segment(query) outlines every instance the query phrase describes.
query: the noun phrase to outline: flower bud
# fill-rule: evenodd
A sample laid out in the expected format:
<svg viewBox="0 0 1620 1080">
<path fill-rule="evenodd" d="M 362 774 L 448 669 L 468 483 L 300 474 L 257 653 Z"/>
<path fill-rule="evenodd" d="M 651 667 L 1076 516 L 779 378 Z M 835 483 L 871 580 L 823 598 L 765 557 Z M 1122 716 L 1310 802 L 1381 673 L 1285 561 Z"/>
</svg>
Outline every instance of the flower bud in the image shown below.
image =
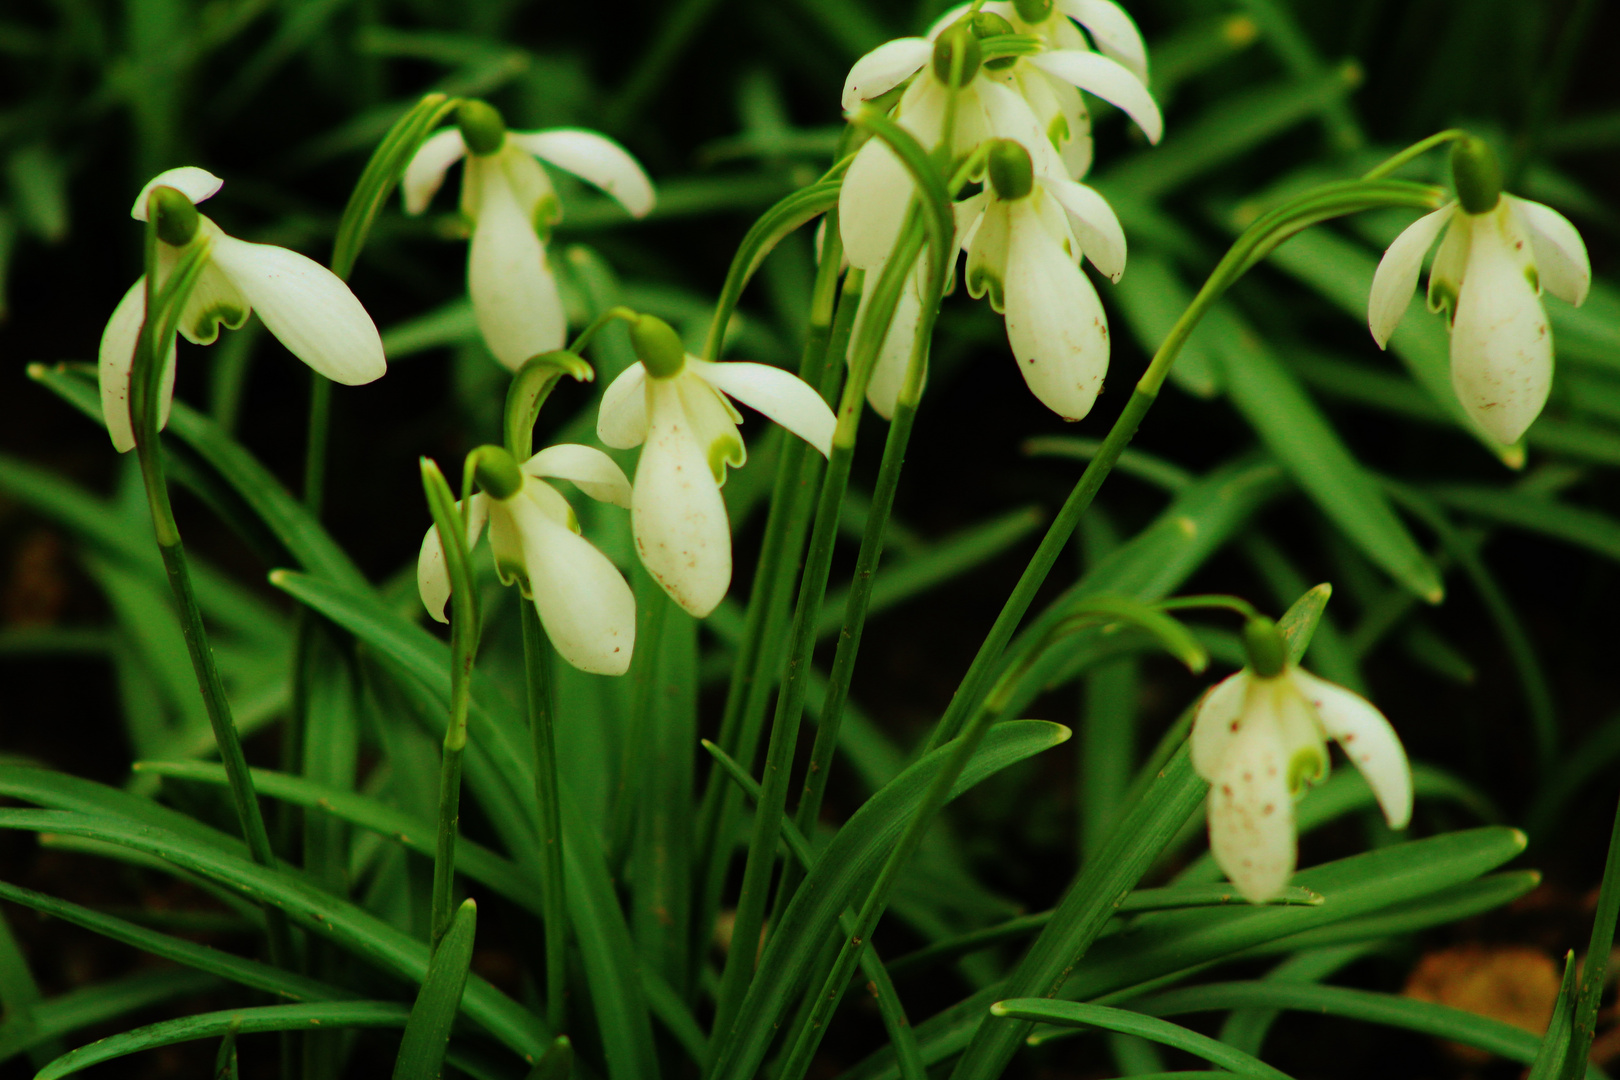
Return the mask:
<svg viewBox="0 0 1620 1080">
<path fill-rule="evenodd" d="M 523 475 L 514 457 L 505 448 L 486 444 L 475 449 L 471 454 L 474 464 L 474 477 L 479 486 L 493 498 L 504 501 L 516 495 L 523 486 Z"/>
<path fill-rule="evenodd" d="M 158 235 L 163 242 L 174 247 L 181 247 L 191 242 L 198 230 L 200 216 L 190 199 L 173 187 L 157 186 L 148 195 L 148 218 L 155 222 Z"/>
<path fill-rule="evenodd" d="M 1494 153 L 1485 141 L 1473 136 L 1466 136 L 1452 144 L 1451 164 L 1454 184 L 1461 207 L 1466 213 L 1478 215 L 1494 210 L 1500 199 L 1502 184 L 1502 175 Z"/>
<path fill-rule="evenodd" d="M 1027 24 L 1036 24 L 1042 22 L 1051 14 L 1053 7 L 1053 0 L 1014 0 L 1014 7 L 1019 18 Z"/>
<path fill-rule="evenodd" d="M 685 363 L 686 350 L 679 336 L 669 324 L 653 316 L 642 314 L 630 323 L 629 331 L 633 347 L 649 376 L 661 379 L 671 378 L 680 373 Z"/>
<path fill-rule="evenodd" d="M 1248 657 L 1250 670 L 1257 676 L 1264 678 L 1273 678 L 1281 674 L 1287 665 L 1287 647 L 1274 622 L 1262 616 L 1256 616 L 1248 619 L 1243 631 L 1243 642 Z"/>
<path fill-rule="evenodd" d="M 500 112 L 486 102 L 476 99 L 467 99 L 458 106 L 457 123 L 470 153 L 479 156 L 486 156 L 497 152 L 504 143 L 507 130 Z"/>
<path fill-rule="evenodd" d="M 1009 139 L 997 139 L 990 144 L 987 157 L 987 171 L 990 183 L 996 196 L 1005 201 L 1017 200 L 1029 195 L 1033 186 L 1033 165 L 1028 151 L 1017 141 Z"/>
<path fill-rule="evenodd" d="M 981 53 L 978 38 L 973 29 L 963 21 L 958 21 L 944 31 L 935 42 L 932 62 L 934 75 L 947 86 L 951 85 L 953 61 L 960 64 L 958 87 L 967 85 L 976 75 L 981 63 Z"/>
</svg>

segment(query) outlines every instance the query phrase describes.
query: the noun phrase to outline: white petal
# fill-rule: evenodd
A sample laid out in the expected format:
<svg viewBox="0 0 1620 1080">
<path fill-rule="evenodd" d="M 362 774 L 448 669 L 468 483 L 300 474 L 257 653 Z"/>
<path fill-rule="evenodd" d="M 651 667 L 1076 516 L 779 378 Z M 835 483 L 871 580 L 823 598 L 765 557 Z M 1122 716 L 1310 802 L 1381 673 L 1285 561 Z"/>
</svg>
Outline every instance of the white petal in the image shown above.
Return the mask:
<svg viewBox="0 0 1620 1080">
<path fill-rule="evenodd" d="M 741 362 L 715 363 L 692 357 L 687 360 L 688 368 L 726 394 L 761 413 L 814 446 L 825 456 L 829 455 L 836 418 L 818 392 L 793 374 L 770 365 Z"/>
<path fill-rule="evenodd" d="M 1473 218 L 1470 252 L 1452 331 L 1451 376 L 1458 397 L 1471 416 L 1494 438 L 1505 444 L 1516 442 L 1540 412 L 1550 389 L 1553 365 L 1552 337 L 1545 313 L 1527 274 L 1529 261 L 1504 231 L 1509 216 L 1492 213 Z"/>
<path fill-rule="evenodd" d="M 326 377 L 349 386 L 369 383 L 386 373 L 386 361 L 378 331 L 362 305 L 341 279 L 313 260 L 285 248 L 242 241 L 222 234 L 214 238 L 210 257 L 260 317 L 270 332 L 301 360 Z"/>
<path fill-rule="evenodd" d="M 1111 281 L 1118 282 L 1125 270 L 1127 249 L 1125 235 L 1116 215 L 1105 199 L 1095 189 L 1059 176 L 1041 180 L 1046 190 L 1063 206 L 1076 233 L 1083 253 Z"/>
<path fill-rule="evenodd" d="M 1288 762 L 1284 759 L 1286 750 L 1277 736 L 1274 720 L 1266 715 L 1251 713 L 1228 749 L 1220 771 L 1212 784 L 1208 805 L 1208 821 L 1212 855 L 1244 897 L 1255 903 L 1273 899 L 1283 891 L 1294 871 L 1296 855 L 1292 798 L 1287 783 Z"/>
<path fill-rule="evenodd" d="M 1454 217 L 1457 207 L 1455 201 L 1420 218 L 1402 232 L 1387 249 L 1378 266 L 1371 287 L 1369 302 L 1369 328 L 1379 347 L 1383 348 L 1410 304 L 1425 255 L 1442 229 Z"/>
<path fill-rule="evenodd" d="M 478 326 L 490 350 L 501 363 L 514 370 L 535 355 L 563 347 L 566 337 L 566 318 L 558 289 L 531 219 L 518 202 L 497 162 L 473 157 L 466 165 L 469 177 L 476 176 L 479 192 L 479 209 L 469 254 L 468 284 Z"/>
<path fill-rule="evenodd" d="M 190 200 L 194 205 L 211 197 L 223 186 L 223 180 L 199 167 L 187 166 L 167 170 L 152 178 L 140 191 L 131 210 L 131 216 L 136 220 L 144 222 L 148 219 L 148 196 L 155 187 L 166 186 L 178 190 Z"/>
<path fill-rule="evenodd" d="M 900 294 L 887 332 L 883 340 L 866 388 L 867 400 L 878 414 L 886 419 L 893 419 L 922 316 L 922 306 L 917 275 L 910 275 Z M 850 352 L 845 358 L 853 361 L 853 350 L 860 337 L 861 326 L 871 294 L 869 289 L 863 293 L 850 343 Z M 875 275 L 867 280 L 875 281 Z"/>
<path fill-rule="evenodd" d="M 1572 223 L 1560 213 L 1542 204 L 1510 196 L 1505 196 L 1519 215 L 1529 235 L 1540 282 L 1545 289 L 1561 299 L 1577 306 L 1584 302 L 1591 283 L 1590 263 L 1584 242 Z"/>
<path fill-rule="evenodd" d="M 925 39 L 931 42 L 936 39 L 943 30 L 955 22 L 968 12 L 972 5 L 968 3 L 961 3 L 949 9 L 938 17 L 930 26 L 925 35 Z M 1007 6 L 991 2 L 980 9 L 988 11 Z"/>
<path fill-rule="evenodd" d="M 617 142 L 595 132 L 579 129 L 553 129 L 539 132 L 509 132 L 507 138 L 509 142 L 594 184 L 623 205 L 635 217 L 643 217 L 653 209 L 655 197 L 651 181 L 635 158 Z"/>
<path fill-rule="evenodd" d="M 523 472 L 537 478 L 558 478 L 570 481 L 591 498 L 627 508 L 631 505 L 631 484 L 617 464 L 603 452 L 594 448 L 577 444 L 557 444 L 541 450 L 522 465 Z"/>
<path fill-rule="evenodd" d="M 419 597 L 430 616 L 438 622 L 449 623 L 445 609 L 451 594 L 451 585 L 441 539 L 436 525 L 428 527 L 419 551 L 417 574 Z M 479 492 L 473 496 L 469 512 L 467 546 L 470 551 L 483 531 L 488 514 L 488 496 Z"/>
<path fill-rule="evenodd" d="M 1082 419 L 1090 410 L 1102 386 L 1109 354 L 1106 318 L 1092 285 L 1055 240 L 1045 231 L 1027 200 L 1011 204 L 1005 295 L 1005 320 L 1009 341 L 1025 381 L 1041 402 L 1067 420 Z"/>
<path fill-rule="evenodd" d="M 1315 708 L 1326 733 L 1338 742 L 1352 762 L 1358 767 L 1376 796 L 1390 826 L 1397 829 L 1404 828 L 1410 821 L 1413 797 L 1411 771 L 1403 748 L 1393 728 L 1380 711 L 1369 702 L 1350 691 L 1296 668 L 1290 673 L 1295 683 Z"/>
<path fill-rule="evenodd" d="M 1163 134 L 1163 122 L 1159 107 L 1140 79 L 1122 64 L 1098 53 L 1079 50 L 1060 50 L 1029 57 L 1029 62 L 1055 76 L 1116 105 L 1136 122 L 1151 143 L 1157 144 Z"/>
<path fill-rule="evenodd" d="M 1212 782 L 1220 773 L 1222 762 L 1242 730 L 1241 716 L 1245 706 L 1251 678 L 1246 668 L 1217 684 L 1206 693 L 1195 716 L 1189 742 L 1192 764 L 1197 774 Z"/>
<path fill-rule="evenodd" d="M 1092 36 L 1100 52 L 1125 66 L 1145 84 L 1148 80 L 1146 48 L 1139 31 L 1130 16 L 1112 0 L 1059 0 L 1057 8 L 1083 25 Z"/>
<path fill-rule="evenodd" d="M 441 186 L 449 168 L 467 154 L 465 143 L 458 128 L 452 127 L 440 130 L 424 140 L 407 166 L 400 183 L 406 214 L 417 215 L 424 211 Z"/>
<path fill-rule="evenodd" d="M 906 168 L 883 140 L 873 137 L 857 152 L 843 181 L 839 202 L 839 223 L 846 254 L 852 266 L 863 269 L 875 268 L 890 256 L 915 187 Z"/>
<path fill-rule="evenodd" d="M 1064 174 L 1064 167 L 1045 126 L 1025 98 L 1004 83 L 980 80 L 975 86 L 989 134 L 994 137 L 1012 139 L 1024 147 L 1030 154 L 1036 177 Z"/>
<path fill-rule="evenodd" d="M 115 308 L 104 329 L 98 352 L 98 376 L 103 419 L 116 450 L 123 453 L 133 449 L 136 443 L 131 412 L 131 380 L 134 355 L 145 314 L 145 280 L 143 275 L 126 293 Z M 168 347 L 160 389 L 160 407 L 158 427 L 163 429 L 169 416 L 175 377 L 176 346 L 172 338 Z"/>
<path fill-rule="evenodd" d="M 635 604 L 633 594 L 619 571 L 595 546 L 554 520 L 529 496 L 530 484 L 506 504 L 519 530 L 533 600 L 549 640 L 563 659 L 582 671 L 607 675 L 621 675 L 629 668 L 635 637 Z"/>
<path fill-rule="evenodd" d="M 599 409 L 597 436 L 605 445 L 617 449 L 628 449 L 641 444 L 646 439 L 648 430 L 648 417 L 645 367 L 639 361 L 627 367 L 606 389 Z"/>
<path fill-rule="evenodd" d="M 1467 265 L 1473 231 L 1473 217 L 1458 209 L 1454 213 L 1450 227 L 1446 229 L 1430 267 L 1426 297 L 1427 308 L 1432 312 L 1444 312 L 1449 330 L 1455 318 L 1457 302 Z"/>
<path fill-rule="evenodd" d="M 842 108 L 846 111 L 854 110 L 862 101 L 874 98 L 892 89 L 931 60 L 933 45 L 923 38 L 899 38 L 879 46 L 858 59 L 847 75 L 842 94 Z"/>
<path fill-rule="evenodd" d="M 648 437 L 637 468 L 632 499 L 632 527 L 638 554 L 649 573 L 681 607 L 698 618 L 708 615 L 726 594 L 731 576 L 731 553 L 729 524 L 724 503 L 710 468 L 706 447 L 702 445 L 688 420 L 674 380 L 655 379 L 648 383 L 650 421 Z"/>
</svg>

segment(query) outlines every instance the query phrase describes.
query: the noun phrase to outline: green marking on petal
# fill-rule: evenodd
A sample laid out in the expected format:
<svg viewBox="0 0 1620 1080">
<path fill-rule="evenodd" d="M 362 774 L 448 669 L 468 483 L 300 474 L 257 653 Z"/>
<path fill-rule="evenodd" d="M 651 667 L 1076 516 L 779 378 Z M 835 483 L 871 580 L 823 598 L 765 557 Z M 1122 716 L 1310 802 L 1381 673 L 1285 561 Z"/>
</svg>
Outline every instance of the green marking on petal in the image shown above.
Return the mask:
<svg viewBox="0 0 1620 1080">
<path fill-rule="evenodd" d="M 211 344 L 217 339 L 220 324 L 231 330 L 239 329 L 245 322 L 249 313 L 247 309 L 236 305 L 225 303 L 216 303 L 200 311 L 192 323 L 188 337 L 196 343 L 203 345 Z"/>
<path fill-rule="evenodd" d="M 1004 313 L 1004 283 L 1000 275 L 982 264 L 970 269 L 967 275 L 968 292 L 973 299 L 983 298 L 988 292 L 990 305 L 997 313 Z"/>
<path fill-rule="evenodd" d="M 496 556 L 495 561 L 497 572 L 500 580 L 503 585 L 517 584 L 525 598 L 532 598 L 526 568 L 522 562 L 516 560 L 503 558 Z"/>
<path fill-rule="evenodd" d="M 734 434 L 725 434 L 710 444 L 708 454 L 709 465 L 717 484 L 724 485 L 727 466 L 740 467 L 746 459 L 741 438 Z"/>
<path fill-rule="evenodd" d="M 1430 312 L 1444 312 L 1448 327 L 1454 322 L 1457 302 L 1457 290 L 1448 282 L 1439 282 L 1431 280 L 1427 301 Z"/>
<path fill-rule="evenodd" d="M 1539 278 L 1539 272 L 1536 266 L 1532 265 L 1527 265 L 1524 271 L 1526 280 L 1538 296 L 1542 292 L 1542 288 Z"/>
<path fill-rule="evenodd" d="M 1317 783 L 1326 774 L 1327 758 L 1321 746 L 1305 746 L 1295 752 L 1288 765 L 1288 785 L 1291 794 L 1298 795 L 1305 785 Z"/>
<path fill-rule="evenodd" d="M 1047 134 L 1054 148 L 1061 148 L 1062 144 L 1070 139 L 1071 131 L 1066 118 L 1060 113 L 1055 115 L 1048 125 Z"/>
<path fill-rule="evenodd" d="M 549 242 L 554 227 L 562 218 L 562 208 L 559 200 L 555 194 L 547 193 L 537 201 L 533 216 L 533 225 L 542 242 Z"/>
</svg>

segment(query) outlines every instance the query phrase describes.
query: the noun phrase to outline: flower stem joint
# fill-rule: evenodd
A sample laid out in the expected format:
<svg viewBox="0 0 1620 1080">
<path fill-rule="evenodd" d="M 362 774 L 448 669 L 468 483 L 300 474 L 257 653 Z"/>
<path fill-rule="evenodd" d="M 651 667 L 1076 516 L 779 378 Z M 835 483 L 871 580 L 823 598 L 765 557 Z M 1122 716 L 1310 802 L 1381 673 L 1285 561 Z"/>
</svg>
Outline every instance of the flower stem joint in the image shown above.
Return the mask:
<svg viewBox="0 0 1620 1080">
<path fill-rule="evenodd" d="M 989 181 L 997 197 L 1008 202 L 1027 197 L 1033 189 L 1034 179 L 1033 164 L 1029 153 L 1021 143 L 1011 139 L 996 139 L 989 147 L 986 164 Z"/>
<path fill-rule="evenodd" d="M 686 349 L 679 336 L 668 323 L 654 316 L 643 314 L 630 322 L 629 333 L 634 350 L 650 377 L 657 379 L 670 379 L 681 373 L 686 364 Z"/>
<path fill-rule="evenodd" d="M 523 474 L 512 454 L 502 447 L 485 444 L 472 451 L 474 477 L 479 486 L 493 498 L 504 501 L 513 498 L 523 486 Z"/>
<path fill-rule="evenodd" d="M 1456 193 L 1463 210 L 1470 214 L 1483 214 L 1494 210 L 1500 201 L 1502 190 L 1502 174 L 1494 153 L 1485 141 L 1475 136 L 1466 136 L 1454 143 L 1451 155 L 1451 165 Z"/>
<path fill-rule="evenodd" d="M 191 200 L 177 189 L 167 186 L 158 186 L 153 188 L 148 197 L 148 212 L 155 225 L 159 239 L 173 247 L 184 247 L 194 239 L 199 228 L 199 214 Z"/>
<path fill-rule="evenodd" d="M 982 60 L 979 37 L 971 20 L 961 20 L 940 35 L 934 46 L 932 62 L 934 75 L 947 86 L 965 87 L 978 73 Z M 952 64 L 959 65 L 956 82 L 952 80 Z"/>
<path fill-rule="evenodd" d="M 457 112 L 457 126 L 470 153 L 477 156 L 488 156 L 499 151 L 505 142 L 507 130 L 502 116 L 498 110 L 482 100 L 468 99 L 459 104 Z"/>
</svg>

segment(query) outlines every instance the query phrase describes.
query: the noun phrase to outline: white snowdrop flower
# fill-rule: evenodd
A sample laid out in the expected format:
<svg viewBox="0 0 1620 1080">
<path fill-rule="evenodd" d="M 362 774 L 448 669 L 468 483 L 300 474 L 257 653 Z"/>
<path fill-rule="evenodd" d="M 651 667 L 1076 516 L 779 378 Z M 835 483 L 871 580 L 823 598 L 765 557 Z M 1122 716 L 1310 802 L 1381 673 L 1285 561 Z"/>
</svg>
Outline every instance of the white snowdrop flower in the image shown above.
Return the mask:
<svg viewBox="0 0 1620 1080">
<path fill-rule="evenodd" d="M 1210 689 L 1197 710 L 1190 739 L 1192 767 L 1211 785 L 1207 813 L 1211 850 L 1219 866 L 1247 900 L 1259 903 L 1280 896 L 1294 872 L 1297 855 L 1293 803 L 1309 784 L 1320 782 L 1328 772 L 1327 738 L 1335 739 L 1364 775 L 1392 829 L 1407 826 L 1412 810 L 1412 779 L 1404 750 L 1388 720 L 1371 703 L 1288 662 L 1285 645 L 1270 620 L 1253 619 L 1244 630 L 1250 665 Z"/>
<path fill-rule="evenodd" d="M 229 236 L 193 208 L 219 191 L 224 181 L 200 168 L 188 166 L 167 170 L 145 184 L 130 213 L 137 221 L 146 221 L 154 192 L 160 205 L 157 257 L 160 285 L 187 251 L 196 245 L 206 246 L 206 261 L 179 318 L 178 331 L 193 344 L 211 344 L 217 337 L 220 325 L 236 330 L 255 309 L 265 325 L 293 354 L 323 376 L 349 386 L 367 383 L 383 376 L 387 367 L 378 331 L 364 308 L 343 281 L 315 261 L 282 247 L 246 242 Z M 131 373 L 140 330 L 146 315 L 146 281 L 144 275 L 124 295 L 105 326 L 99 345 L 99 384 L 104 421 L 117 451 L 126 452 L 137 444 L 131 414 Z M 158 428 L 167 424 L 174 384 L 175 344 L 169 342 L 160 388 Z"/>
<path fill-rule="evenodd" d="M 833 413 L 815 390 L 787 371 L 763 364 L 706 361 L 687 353 L 673 329 L 654 317 L 642 315 L 629 328 L 639 359 L 608 386 L 599 411 L 598 436 L 607 446 L 624 449 L 645 444 L 638 462 L 630 505 L 635 546 L 645 567 L 671 598 L 696 617 L 707 616 L 728 592 L 732 566 L 729 522 L 720 490 L 728 468 L 744 465 L 747 453 L 736 425 L 743 420 L 727 396 L 756 409 L 828 456 L 836 423 Z"/>
<path fill-rule="evenodd" d="M 459 106 L 458 127 L 444 129 L 426 139 L 406 169 L 401 186 L 407 214 L 423 213 L 453 163 L 465 158 L 460 209 L 473 226 L 468 263 L 468 287 L 480 332 L 493 355 L 513 371 L 532 356 L 563 347 L 568 329 L 559 290 L 546 258 L 545 243 L 562 214 L 561 204 L 540 160 L 566 170 L 602 189 L 638 218 L 652 210 L 655 194 L 646 173 L 622 146 L 602 135 L 579 129 L 554 129 L 532 132 L 508 131 L 497 110 L 475 99 Z"/>
<path fill-rule="evenodd" d="M 627 508 L 630 504 L 631 485 L 617 465 L 603 451 L 577 444 L 558 444 L 540 451 L 520 465 L 502 448 L 487 445 L 476 450 L 480 491 L 469 500 L 467 545 L 470 551 L 487 525 L 497 571 L 504 584 L 517 584 L 526 598 L 532 599 L 547 636 L 563 659 L 580 670 L 603 675 L 623 675 L 630 664 L 635 638 L 635 601 L 630 587 L 611 561 L 581 535 L 578 520 L 565 498 L 546 479 L 565 479 L 592 498 Z M 451 584 L 437 527 L 429 527 L 420 548 L 417 577 L 421 600 L 432 618 L 445 623 Z"/>
<path fill-rule="evenodd" d="M 1431 311 L 1445 311 L 1451 333 L 1450 359 L 1453 387 L 1466 411 L 1490 436 L 1505 444 L 1516 442 L 1539 414 L 1549 394 L 1553 371 L 1553 343 L 1547 317 L 1539 297 L 1542 288 L 1577 307 L 1584 301 L 1592 279 L 1588 255 L 1579 233 L 1565 217 L 1547 206 L 1503 193 L 1494 157 L 1482 141 L 1469 137 L 1454 144 L 1453 169 L 1458 198 L 1409 226 L 1388 248 L 1374 276 L 1369 301 L 1369 327 L 1380 348 L 1384 347 L 1409 305 L 1427 251 L 1445 231 L 1429 275 L 1428 304 Z"/>
</svg>

